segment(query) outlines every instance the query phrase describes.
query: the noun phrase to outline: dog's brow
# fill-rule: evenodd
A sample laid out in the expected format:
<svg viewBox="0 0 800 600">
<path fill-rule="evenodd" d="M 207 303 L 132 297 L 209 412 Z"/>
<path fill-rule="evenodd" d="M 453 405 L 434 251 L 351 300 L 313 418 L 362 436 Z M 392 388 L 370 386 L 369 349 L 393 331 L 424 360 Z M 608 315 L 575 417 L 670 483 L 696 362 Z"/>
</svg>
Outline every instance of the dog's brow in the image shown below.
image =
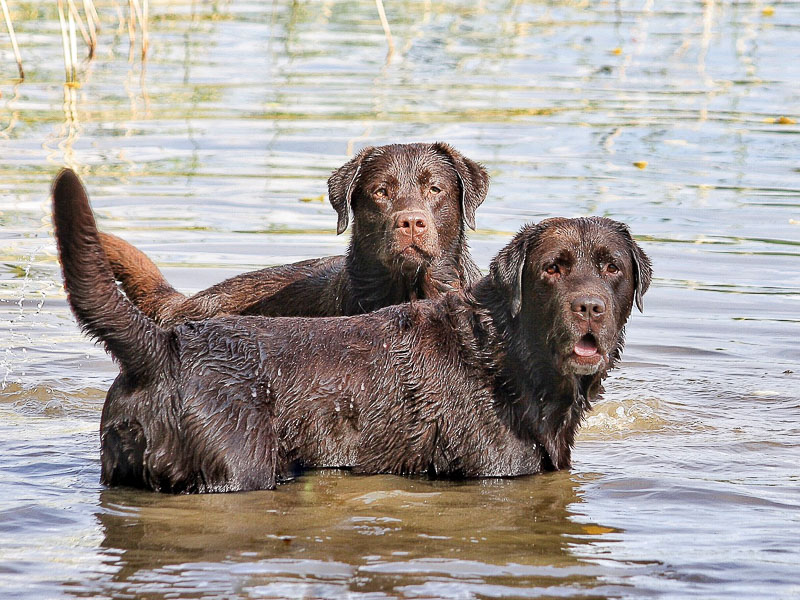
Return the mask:
<svg viewBox="0 0 800 600">
<path fill-rule="evenodd" d="M 441 184 L 447 183 L 448 179 L 447 175 L 450 174 L 444 172 L 440 169 L 432 169 L 424 168 L 417 179 L 419 183 L 431 183 L 435 182 Z"/>
<path fill-rule="evenodd" d="M 398 180 L 390 174 L 383 170 L 376 171 L 372 171 L 364 175 L 361 186 L 366 188 L 370 188 L 376 186 L 383 186 L 390 187 L 398 185 Z"/>
<path fill-rule="evenodd" d="M 540 256 L 540 260 L 542 264 L 551 264 L 555 262 L 566 263 L 574 262 L 574 253 L 568 248 L 560 248 L 556 248 L 551 250 L 545 250 Z"/>
<path fill-rule="evenodd" d="M 597 260 L 602 261 L 606 261 L 610 260 L 617 261 L 623 260 L 626 254 L 623 250 L 616 249 L 612 249 L 605 246 L 600 247 L 595 249 L 595 256 Z"/>
</svg>

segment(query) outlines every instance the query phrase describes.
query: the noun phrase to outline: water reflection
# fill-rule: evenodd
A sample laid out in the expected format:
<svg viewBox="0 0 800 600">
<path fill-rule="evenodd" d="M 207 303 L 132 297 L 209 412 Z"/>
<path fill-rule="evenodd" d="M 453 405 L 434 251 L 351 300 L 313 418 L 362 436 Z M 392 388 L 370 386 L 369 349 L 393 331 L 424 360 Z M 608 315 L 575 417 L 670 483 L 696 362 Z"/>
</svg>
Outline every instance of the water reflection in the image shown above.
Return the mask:
<svg viewBox="0 0 800 600">
<path fill-rule="evenodd" d="M 170 496 L 126 490 L 103 490 L 97 515 L 104 534 L 101 546 L 113 573 L 98 574 L 92 584 L 68 587 L 76 596 L 131 592 L 145 588 L 151 597 L 165 597 L 178 580 L 184 588 L 225 593 L 258 588 L 260 594 L 293 596 L 305 586 L 318 585 L 314 595 L 327 596 L 348 593 L 412 596 L 439 588 L 480 593 L 481 588 L 507 588 L 524 597 L 527 590 L 546 588 L 587 589 L 600 585 L 597 568 L 576 558 L 575 547 L 593 543 L 593 539 L 617 534 L 611 527 L 576 522 L 579 482 L 567 472 L 517 479 L 441 482 L 385 476 L 361 477 L 338 471 L 317 471 L 270 492 L 184 496 Z"/>
</svg>

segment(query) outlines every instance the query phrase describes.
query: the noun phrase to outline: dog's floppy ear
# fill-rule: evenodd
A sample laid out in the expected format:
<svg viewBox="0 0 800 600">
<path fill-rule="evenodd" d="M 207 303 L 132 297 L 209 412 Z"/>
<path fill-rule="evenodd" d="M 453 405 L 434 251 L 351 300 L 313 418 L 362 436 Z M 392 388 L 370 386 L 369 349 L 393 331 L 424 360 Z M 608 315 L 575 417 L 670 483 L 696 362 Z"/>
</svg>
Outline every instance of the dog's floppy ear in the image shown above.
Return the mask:
<svg viewBox="0 0 800 600">
<path fill-rule="evenodd" d="M 540 225 L 527 225 L 497 254 L 490 264 L 490 275 L 495 285 L 508 300 L 512 319 L 521 311 L 522 299 L 523 274 L 529 248 L 535 243 L 544 228 Z"/>
<path fill-rule="evenodd" d="M 642 249 L 631 237 L 631 256 L 634 269 L 635 283 L 635 302 L 639 311 L 643 313 L 643 296 L 650 286 L 652 275 L 652 269 L 651 262 L 649 258 Z"/>
<path fill-rule="evenodd" d="M 347 229 L 349 221 L 349 214 L 351 207 L 352 193 L 359 175 L 363 159 L 375 148 L 368 147 L 361 150 L 355 157 L 333 172 L 328 181 L 329 201 L 338 214 L 337 234 L 341 234 Z"/>
<path fill-rule="evenodd" d="M 447 156 L 454 167 L 461 186 L 461 202 L 462 212 L 465 222 L 471 229 L 475 230 L 475 212 L 485 199 L 488 190 L 489 176 L 483 167 L 479 164 L 466 157 L 446 143 L 440 142 L 433 145 L 437 151 Z"/>
<path fill-rule="evenodd" d="M 629 248 L 633 269 L 635 293 L 634 298 L 636 306 L 640 312 L 643 312 L 643 296 L 650 286 L 652 275 L 652 269 L 651 262 L 649 258 L 638 244 L 634 240 L 627 225 L 623 223 L 618 223 L 622 233 L 626 239 Z"/>
</svg>

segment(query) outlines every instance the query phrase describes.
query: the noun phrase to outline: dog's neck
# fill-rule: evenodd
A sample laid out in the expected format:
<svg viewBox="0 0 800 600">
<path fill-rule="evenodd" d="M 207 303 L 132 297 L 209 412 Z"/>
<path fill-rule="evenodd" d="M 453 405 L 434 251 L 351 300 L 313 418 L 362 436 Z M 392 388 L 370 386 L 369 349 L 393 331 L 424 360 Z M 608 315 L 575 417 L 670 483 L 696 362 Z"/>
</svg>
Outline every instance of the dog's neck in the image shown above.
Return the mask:
<svg viewBox="0 0 800 600">
<path fill-rule="evenodd" d="M 591 407 L 591 403 L 602 391 L 604 372 L 586 376 L 565 374 L 560 371 L 551 357 L 553 353 L 541 334 L 532 334 L 522 315 L 512 317 L 509 303 L 487 276 L 469 288 L 464 296 L 466 304 L 472 307 L 472 334 L 477 338 L 475 346 L 483 349 L 482 359 L 509 401 L 498 407 L 511 427 L 522 438 L 533 439 L 543 450 L 543 469 L 568 469 L 571 464 L 571 453 L 577 428 Z"/>
<path fill-rule="evenodd" d="M 356 314 L 370 312 L 388 306 L 423 299 L 436 298 L 447 292 L 462 288 L 465 282 L 465 275 L 461 265 L 461 252 L 455 249 L 436 259 L 426 266 L 422 266 L 410 276 L 404 273 L 400 267 L 393 268 L 372 257 L 370 250 L 361 248 L 354 234 L 346 257 L 347 265 L 346 274 L 347 280 L 342 287 L 341 302 L 343 314 Z"/>
</svg>

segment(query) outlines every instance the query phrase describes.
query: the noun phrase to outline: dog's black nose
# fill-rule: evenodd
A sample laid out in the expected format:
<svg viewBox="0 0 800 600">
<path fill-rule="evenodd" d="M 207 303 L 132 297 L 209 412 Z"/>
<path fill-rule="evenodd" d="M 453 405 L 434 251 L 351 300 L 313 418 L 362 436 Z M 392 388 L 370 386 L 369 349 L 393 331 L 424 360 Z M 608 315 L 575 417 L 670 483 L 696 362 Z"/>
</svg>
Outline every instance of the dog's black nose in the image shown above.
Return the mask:
<svg viewBox="0 0 800 600">
<path fill-rule="evenodd" d="M 605 302 L 600 298 L 596 296 L 581 296 L 574 299 L 571 303 L 571 311 L 581 318 L 589 320 L 602 317 L 605 312 L 606 308 Z"/>
<path fill-rule="evenodd" d="M 401 231 L 403 234 L 411 236 L 419 236 L 426 232 L 428 225 L 428 219 L 426 214 L 420 211 L 404 211 L 396 214 L 395 219 L 395 228 Z"/>
</svg>

